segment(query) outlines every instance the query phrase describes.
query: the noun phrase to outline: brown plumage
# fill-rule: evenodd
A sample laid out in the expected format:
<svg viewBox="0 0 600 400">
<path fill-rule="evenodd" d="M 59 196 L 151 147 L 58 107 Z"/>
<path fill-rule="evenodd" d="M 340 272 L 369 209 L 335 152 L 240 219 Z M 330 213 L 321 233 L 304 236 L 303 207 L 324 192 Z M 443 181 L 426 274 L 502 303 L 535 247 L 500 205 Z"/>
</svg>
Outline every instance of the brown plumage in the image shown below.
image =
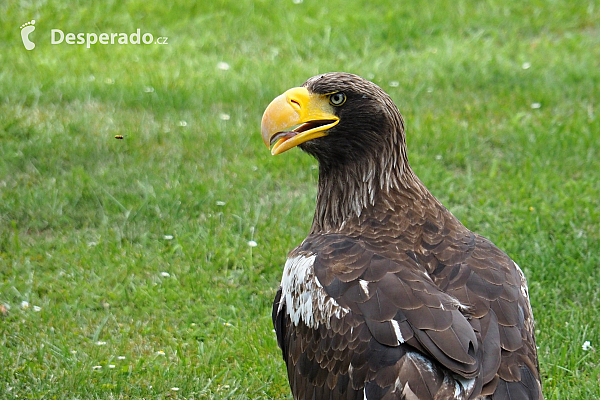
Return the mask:
<svg viewBox="0 0 600 400">
<path fill-rule="evenodd" d="M 273 101 L 263 116 L 262 133 L 266 144 L 275 144 L 274 155 L 297 145 L 319 161 L 319 179 L 316 209 L 310 233 L 300 245 L 290 252 L 273 308 L 273 320 L 294 399 L 542 399 L 532 315 L 525 278 L 519 267 L 490 241 L 468 230 L 430 193 L 413 172 L 407 160 L 403 119 L 392 101 L 378 86 L 357 76 L 343 73 L 330 73 L 311 78 L 300 88 L 291 89 Z"/>
</svg>

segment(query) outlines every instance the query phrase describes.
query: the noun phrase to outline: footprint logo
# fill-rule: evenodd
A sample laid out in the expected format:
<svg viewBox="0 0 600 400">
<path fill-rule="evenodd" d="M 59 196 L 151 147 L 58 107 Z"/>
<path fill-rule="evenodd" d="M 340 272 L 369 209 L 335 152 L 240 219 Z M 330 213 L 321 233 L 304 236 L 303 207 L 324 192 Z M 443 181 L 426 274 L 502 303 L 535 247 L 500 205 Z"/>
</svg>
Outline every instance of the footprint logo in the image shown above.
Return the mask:
<svg viewBox="0 0 600 400">
<path fill-rule="evenodd" d="M 31 20 L 31 21 L 24 24 L 20 27 L 21 29 L 21 35 L 23 43 L 27 51 L 28 50 L 33 50 L 35 47 L 35 43 L 34 43 L 30 40 L 29 39 L 29 34 L 35 30 L 35 26 L 32 26 L 35 24 L 35 20 Z"/>
</svg>

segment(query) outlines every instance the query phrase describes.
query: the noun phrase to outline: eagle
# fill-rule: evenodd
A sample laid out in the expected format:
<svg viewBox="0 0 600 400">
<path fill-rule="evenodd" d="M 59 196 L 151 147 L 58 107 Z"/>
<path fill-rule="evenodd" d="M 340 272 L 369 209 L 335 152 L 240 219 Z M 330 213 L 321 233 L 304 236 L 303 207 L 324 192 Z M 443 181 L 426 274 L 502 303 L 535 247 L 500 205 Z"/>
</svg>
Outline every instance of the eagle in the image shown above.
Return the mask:
<svg viewBox="0 0 600 400">
<path fill-rule="evenodd" d="M 261 137 L 274 156 L 297 146 L 317 159 L 319 167 L 316 208 L 309 235 L 287 256 L 280 285 L 273 304 L 272 319 L 294 399 L 362 399 L 366 400 L 387 399 L 425 400 L 442 399 L 543 399 L 535 339 L 533 317 L 526 278 L 517 264 L 489 240 L 469 230 L 433 196 L 411 169 L 407 157 L 404 120 L 392 99 L 377 85 L 356 75 L 338 72 L 318 75 L 276 97 L 265 110 L 261 124 Z"/>
</svg>

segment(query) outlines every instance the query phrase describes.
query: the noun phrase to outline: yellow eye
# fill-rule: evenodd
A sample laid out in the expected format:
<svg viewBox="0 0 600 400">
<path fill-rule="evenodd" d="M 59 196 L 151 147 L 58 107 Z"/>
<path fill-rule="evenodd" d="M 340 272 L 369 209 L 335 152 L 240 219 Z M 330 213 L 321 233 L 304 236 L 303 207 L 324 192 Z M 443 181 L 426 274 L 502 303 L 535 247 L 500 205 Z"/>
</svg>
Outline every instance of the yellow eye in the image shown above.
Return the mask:
<svg viewBox="0 0 600 400">
<path fill-rule="evenodd" d="M 344 104 L 346 100 L 346 97 L 344 93 L 339 92 L 337 93 L 331 94 L 329 98 L 330 103 L 334 106 L 340 106 Z"/>
</svg>

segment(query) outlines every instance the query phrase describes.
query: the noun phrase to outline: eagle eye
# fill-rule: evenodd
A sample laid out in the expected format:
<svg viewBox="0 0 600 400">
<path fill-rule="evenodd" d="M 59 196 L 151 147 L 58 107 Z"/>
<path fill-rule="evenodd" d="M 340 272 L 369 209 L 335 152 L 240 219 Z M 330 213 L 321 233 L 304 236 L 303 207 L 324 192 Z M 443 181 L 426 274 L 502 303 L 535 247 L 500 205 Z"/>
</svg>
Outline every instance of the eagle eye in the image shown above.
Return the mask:
<svg viewBox="0 0 600 400">
<path fill-rule="evenodd" d="M 344 93 L 338 92 L 334 93 L 329 96 L 329 102 L 334 106 L 340 106 L 344 104 L 346 100 L 346 97 Z"/>
</svg>

